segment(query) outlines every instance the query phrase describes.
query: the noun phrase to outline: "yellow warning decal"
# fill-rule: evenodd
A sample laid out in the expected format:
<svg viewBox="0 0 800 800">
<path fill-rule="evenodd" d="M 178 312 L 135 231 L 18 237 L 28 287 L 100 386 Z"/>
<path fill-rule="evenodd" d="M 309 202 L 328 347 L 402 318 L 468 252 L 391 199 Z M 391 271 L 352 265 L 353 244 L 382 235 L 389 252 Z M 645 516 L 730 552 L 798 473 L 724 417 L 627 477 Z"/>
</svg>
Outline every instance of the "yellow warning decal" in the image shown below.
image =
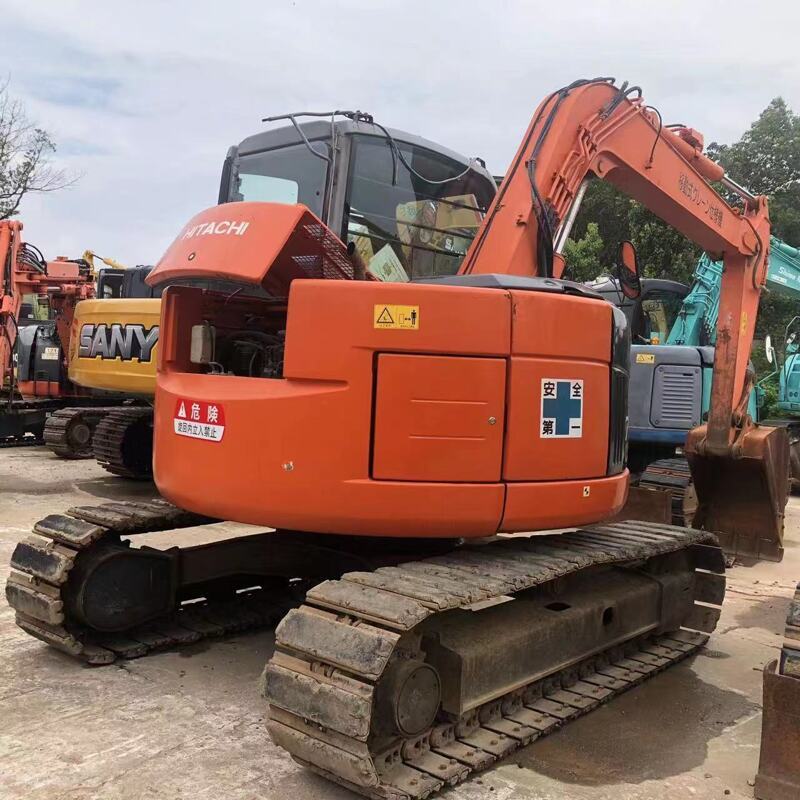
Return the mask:
<svg viewBox="0 0 800 800">
<path fill-rule="evenodd" d="M 636 363 L 652 364 L 655 363 L 655 354 L 649 353 L 636 353 Z"/>
<path fill-rule="evenodd" d="M 374 329 L 389 329 L 418 330 L 420 322 L 419 306 L 376 304 L 374 307 Z"/>
</svg>

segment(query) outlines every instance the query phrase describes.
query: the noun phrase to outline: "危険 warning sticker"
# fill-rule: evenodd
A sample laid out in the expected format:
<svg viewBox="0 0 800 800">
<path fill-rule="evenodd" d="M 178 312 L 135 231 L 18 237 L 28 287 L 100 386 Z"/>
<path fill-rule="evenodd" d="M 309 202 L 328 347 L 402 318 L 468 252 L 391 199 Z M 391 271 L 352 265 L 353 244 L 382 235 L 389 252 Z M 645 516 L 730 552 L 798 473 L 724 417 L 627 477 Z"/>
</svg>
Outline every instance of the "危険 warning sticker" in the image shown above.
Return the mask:
<svg viewBox="0 0 800 800">
<path fill-rule="evenodd" d="M 174 415 L 174 432 L 178 435 L 215 442 L 222 441 L 225 429 L 224 409 L 222 405 L 208 402 L 185 399 L 177 399 Z"/>
<path fill-rule="evenodd" d="M 374 304 L 374 328 L 379 329 L 419 330 L 420 321 L 419 306 L 399 305 Z"/>
<path fill-rule="evenodd" d="M 584 390 L 583 380 L 577 379 L 570 379 L 542 378 L 541 383 L 541 401 L 540 438 L 582 438 L 582 429 Z"/>
</svg>

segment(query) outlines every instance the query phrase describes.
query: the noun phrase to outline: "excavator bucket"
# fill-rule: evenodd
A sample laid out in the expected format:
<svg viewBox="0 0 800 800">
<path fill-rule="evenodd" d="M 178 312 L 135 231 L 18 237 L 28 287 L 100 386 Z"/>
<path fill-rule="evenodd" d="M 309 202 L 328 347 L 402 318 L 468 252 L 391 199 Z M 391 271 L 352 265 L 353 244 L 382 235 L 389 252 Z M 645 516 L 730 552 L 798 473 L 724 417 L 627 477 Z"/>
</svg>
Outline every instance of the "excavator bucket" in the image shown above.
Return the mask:
<svg viewBox="0 0 800 800">
<path fill-rule="evenodd" d="M 759 800 L 796 800 L 800 795 L 800 584 L 799 582 L 787 616 L 784 642 L 779 659 L 771 661 L 764 667 L 762 739 L 758 773 L 755 780 L 754 795 Z"/>
<path fill-rule="evenodd" d="M 672 495 L 671 491 L 655 489 L 638 486 L 630 486 L 626 503 L 620 512 L 614 517 L 612 521 L 637 520 L 669 524 L 673 523 L 672 506 Z"/>
<path fill-rule="evenodd" d="M 719 456 L 705 453 L 701 443 L 705 441 L 706 425 L 691 431 L 686 443 L 686 452 L 696 489 L 698 505 L 692 526 L 715 532 L 723 549 L 729 556 L 746 561 L 766 560 L 781 561 L 784 553 L 783 542 L 784 511 L 789 492 L 789 441 L 785 429 L 757 425 L 742 434 L 732 448 L 731 456 Z"/>
</svg>

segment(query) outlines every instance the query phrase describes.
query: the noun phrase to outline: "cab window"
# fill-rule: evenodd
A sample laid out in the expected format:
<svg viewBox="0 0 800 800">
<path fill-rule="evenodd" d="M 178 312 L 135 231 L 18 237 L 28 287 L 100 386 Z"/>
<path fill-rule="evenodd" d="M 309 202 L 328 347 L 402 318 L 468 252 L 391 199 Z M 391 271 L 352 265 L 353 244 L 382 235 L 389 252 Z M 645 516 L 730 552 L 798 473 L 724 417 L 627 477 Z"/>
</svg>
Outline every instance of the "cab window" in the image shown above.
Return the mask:
<svg viewBox="0 0 800 800">
<path fill-rule="evenodd" d="M 656 290 L 648 293 L 641 301 L 641 315 L 638 333 L 639 338 L 638 343 L 657 344 L 664 344 L 682 306 L 683 297 L 673 292 Z"/>
<path fill-rule="evenodd" d="M 430 183 L 415 176 L 397 158 L 396 171 L 390 143 L 381 137 L 354 136 L 347 188 L 343 238 L 353 243 L 370 273 L 379 280 L 401 282 L 417 278 L 456 274 L 495 192 L 493 183 L 472 169 L 459 179 L 445 183 Z M 439 153 L 404 143 L 397 143 L 405 158 L 415 171 L 429 180 L 440 181 L 457 176 L 464 171 L 464 165 Z"/>
<path fill-rule="evenodd" d="M 18 315 L 18 324 L 24 325 L 47 320 L 55 319 L 55 314 L 45 296 L 40 300 L 36 294 L 23 294 Z"/>
<path fill-rule="evenodd" d="M 230 201 L 257 201 L 289 204 L 302 203 L 320 218 L 323 214 L 324 191 L 327 172 L 327 162 L 311 153 L 304 143 L 262 152 L 240 156 L 234 173 Z M 327 154 L 329 144 L 316 141 L 311 144 L 316 149 Z"/>
</svg>

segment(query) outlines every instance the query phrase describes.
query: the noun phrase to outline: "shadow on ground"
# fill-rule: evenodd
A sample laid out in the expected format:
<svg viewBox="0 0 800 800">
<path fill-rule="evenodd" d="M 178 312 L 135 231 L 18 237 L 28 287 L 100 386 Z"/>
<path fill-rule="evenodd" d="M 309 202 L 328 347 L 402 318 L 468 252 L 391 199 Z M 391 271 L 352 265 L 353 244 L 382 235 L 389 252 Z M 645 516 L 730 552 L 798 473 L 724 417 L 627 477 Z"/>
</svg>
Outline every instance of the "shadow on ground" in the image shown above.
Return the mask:
<svg viewBox="0 0 800 800">
<path fill-rule="evenodd" d="M 703 681 L 686 665 L 666 672 L 647 683 L 614 700 L 610 705 L 597 710 L 519 753 L 513 761 L 538 773 L 562 782 L 588 786 L 600 786 L 619 783 L 637 784 L 649 780 L 663 779 L 689 771 L 703 764 L 706 758 L 709 742 L 719 736 L 726 727 L 756 711 L 758 707 L 739 693 L 719 688 Z"/>
<path fill-rule="evenodd" d="M 155 485 L 150 481 L 136 481 L 114 476 L 97 478 L 75 481 L 75 488 L 99 498 L 116 500 L 147 499 L 159 496 Z"/>
</svg>

